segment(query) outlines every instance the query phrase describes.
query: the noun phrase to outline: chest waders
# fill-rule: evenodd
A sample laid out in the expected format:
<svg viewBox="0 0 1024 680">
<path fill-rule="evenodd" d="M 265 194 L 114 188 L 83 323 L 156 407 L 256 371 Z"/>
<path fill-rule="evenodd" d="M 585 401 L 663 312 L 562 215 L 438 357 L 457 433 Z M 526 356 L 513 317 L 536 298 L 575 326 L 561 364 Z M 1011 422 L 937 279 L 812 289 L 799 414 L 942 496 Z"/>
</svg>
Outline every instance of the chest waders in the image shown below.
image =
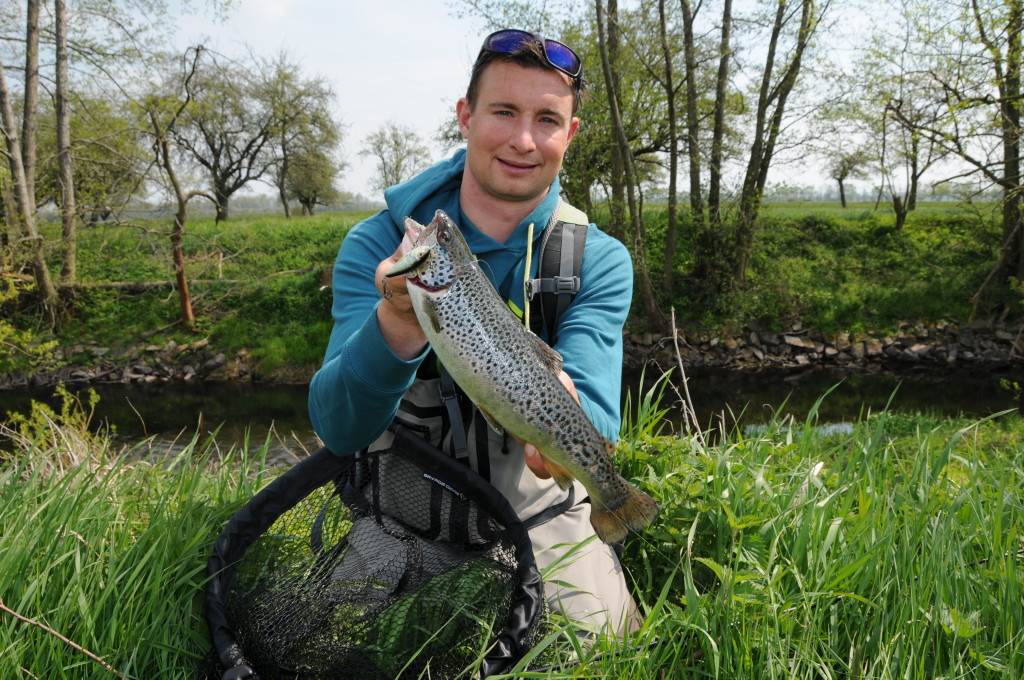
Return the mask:
<svg viewBox="0 0 1024 680">
<path fill-rule="evenodd" d="M 424 363 L 417 379 L 401 403 L 394 422 L 389 429 L 393 433 L 397 426 L 416 433 L 426 441 L 450 456 L 474 469 L 486 480 L 492 481 L 492 464 L 509 455 L 507 435 L 497 435 L 479 411 L 457 385 L 446 369 L 431 355 Z M 524 286 L 525 310 L 521 315 L 511 301 L 509 306 L 521 316 L 527 315 L 530 330 L 553 346 L 557 340 L 558 322 L 580 289 L 580 275 L 589 222 L 586 214 L 561 199 L 542 237 L 538 255 L 537 278 L 529 278 L 530 263 L 528 258 Z M 576 503 L 575 487 L 570 486 L 561 499 L 531 512 L 523 521 L 528 530 L 563 514 Z M 444 523 L 431 512 L 431 525 Z M 441 496 L 441 490 L 432 489 L 432 495 Z M 438 505 L 436 497 L 432 509 Z"/>
</svg>

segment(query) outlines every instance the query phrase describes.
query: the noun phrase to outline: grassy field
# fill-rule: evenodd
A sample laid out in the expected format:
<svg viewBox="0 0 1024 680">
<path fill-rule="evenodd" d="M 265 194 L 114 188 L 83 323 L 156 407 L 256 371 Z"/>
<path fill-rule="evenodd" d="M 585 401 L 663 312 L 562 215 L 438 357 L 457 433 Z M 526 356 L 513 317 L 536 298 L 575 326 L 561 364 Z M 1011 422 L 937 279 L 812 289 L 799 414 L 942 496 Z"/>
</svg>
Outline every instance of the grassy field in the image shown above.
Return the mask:
<svg viewBox="0 0 1024 680">
<path fill-rule="evenodd" d="M 583 660 L 516 677 L 573 678 L 897 679 L 1024 678 L 1024 585 L 1021 568 L 1024 537 L 1024 421 L 1016 415 L 976 421 L 881 413 L 863 417 L 850 433 L 830 436 L 816 426 L 813 412 L 805 422 L 777 421 L 753 438 L 736 433 L 711 446 L 698 435 L 661 436 L 655 405 L 629 410 L 618 457 L 624 472 L 659 501 L 663 512 L 653 526 L 627 543 L 624 562 L 647 620 L 642 630 L 622 645 L 600 642 Z M 213 540 L 233 513 L 274 475 L 260 459 L 219 452 L 197 440 L 183 455 L 160 464 L 133 461 L 100 436 L 87 434 L 81 412 L 70 408 L 63 414 L 44 414 L 5 433 L 15 450 L 0 468 L 0 678 L 196 678 L 209 652 L 202 602 L 205 563 Z"/>
</svg>

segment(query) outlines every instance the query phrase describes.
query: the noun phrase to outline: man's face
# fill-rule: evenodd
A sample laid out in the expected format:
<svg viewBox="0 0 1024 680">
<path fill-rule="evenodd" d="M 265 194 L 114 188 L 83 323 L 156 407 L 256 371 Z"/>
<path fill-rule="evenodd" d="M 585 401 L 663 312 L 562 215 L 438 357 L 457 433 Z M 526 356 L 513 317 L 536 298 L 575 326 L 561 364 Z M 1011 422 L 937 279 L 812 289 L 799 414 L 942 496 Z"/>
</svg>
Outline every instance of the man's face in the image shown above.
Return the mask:
<svg viewBox="0 0 1024 680">
<path fill-rule="evenodd" d="M 525 67 L 501 61 L 490 64 L 481 76 L 476 104 L 471 110 L 465 97 L 457 103 L 457 111 L 461 132 L 467 142 L 467 156 L 464 189 L 503 201 L 522 202 L 541 199 L 560 170 L 564 154 L 578 127 L 579 119 L 572 116 L 573 90 L 568 78 L 557 71 Z"/>
</svg>

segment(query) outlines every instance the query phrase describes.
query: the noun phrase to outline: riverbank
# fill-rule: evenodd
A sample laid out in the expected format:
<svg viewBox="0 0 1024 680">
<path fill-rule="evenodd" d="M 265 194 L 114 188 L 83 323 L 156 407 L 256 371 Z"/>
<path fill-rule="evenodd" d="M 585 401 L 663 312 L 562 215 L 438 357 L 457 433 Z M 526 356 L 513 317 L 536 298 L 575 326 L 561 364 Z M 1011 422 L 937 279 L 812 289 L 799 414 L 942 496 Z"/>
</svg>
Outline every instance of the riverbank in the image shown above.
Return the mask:
<svg viewBox="0 0 1024 680">
<path fill-rule="evenodd" d="M 836 368 L 868 372 L 891 371 L 919 371 L 974 368 L 994 372 L 1011 372 L 1024 366 L 1024 324 L 985 320 L 966 323 L 948 321 L 902 326 L 898 335 L 873 335 L 865 333 L 830 334 L 796 325 L 780 333 L 750 328 L 733 333 L 678 329 L 676 336 L 627 333 L 624 339 L 624 369 L 635 372 L 650 364 L 666 369 L 681 362 L 686 369 L 722 368 L 744 372 L 786 369 Z M 204 337 L 189 343 L 130 343 L 114 347 L 89 344 L 70 346 L 60 351 L 61 367 L 29 374 L 21 373 L 0 376 L 0 389 L 99 384 L 146 384 L 164 382 L 254 382 L 292 384 L 307 384 L 317 368 L 315 364 L 279 366 L 267 369 L 244 348 L 228 355 Z"/>
</svg>

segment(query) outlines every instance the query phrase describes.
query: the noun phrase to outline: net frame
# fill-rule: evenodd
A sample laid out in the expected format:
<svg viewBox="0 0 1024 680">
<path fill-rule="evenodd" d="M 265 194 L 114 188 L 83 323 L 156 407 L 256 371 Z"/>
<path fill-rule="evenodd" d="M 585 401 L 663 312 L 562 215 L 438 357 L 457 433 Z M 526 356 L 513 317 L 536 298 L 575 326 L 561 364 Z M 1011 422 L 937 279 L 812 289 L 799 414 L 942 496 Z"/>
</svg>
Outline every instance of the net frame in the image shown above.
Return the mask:
<svg viewBox="0 0 1024 680">
<path fill-rule="evenodd" d="M 207 566 L 206 617 L 214 649 L 226 680 L 261 677 L 238 640 L 228 601 L 237 566 L 251 546 L 283 515 L 320 489 L 352 474 L 359 460 L 353 455 L 338 456 L 325 447 L 293 466 L 258 493 L 232 517 L 214 544 Z M 393 424 L 395 444 L 391 452 L 405 457 L 435 481 L 457 491 L 475 503 L 502 527 L 515 555 L 515 578 L 503 627 L 494 638 L 479 667 L 479 678 L 507 673 L 530 648 L 545 610 L 543 585 L 527 530 L 505 497 L 475 471 L 442 452 L 406 428 Z"/>
</svg>

